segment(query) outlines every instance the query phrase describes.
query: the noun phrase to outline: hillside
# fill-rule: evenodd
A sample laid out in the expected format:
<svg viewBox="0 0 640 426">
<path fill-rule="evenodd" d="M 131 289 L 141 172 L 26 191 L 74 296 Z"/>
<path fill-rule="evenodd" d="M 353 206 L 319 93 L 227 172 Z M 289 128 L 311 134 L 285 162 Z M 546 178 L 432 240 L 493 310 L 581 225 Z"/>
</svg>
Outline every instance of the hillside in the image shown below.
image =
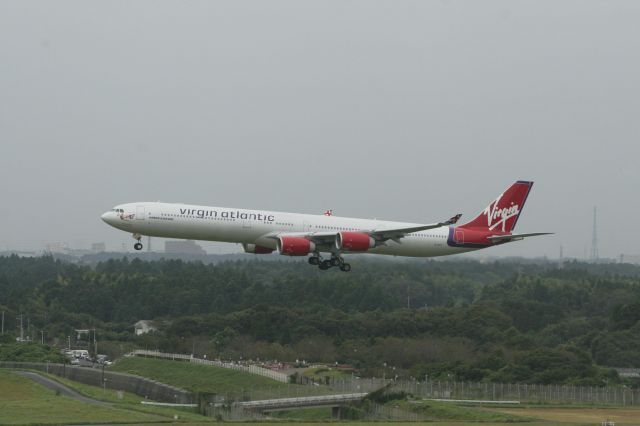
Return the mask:
<svg viewBox="0 0 640 426">
<path fill-rule="evenodd" d="M 255 399 L 295 395 L 324 393 L 321 390 L 307 386 L 291 385 L 279 382 L 257 375 L 214 366 L 193 364 L 186 362 L 136 357 L 128 357 L 118 360 L 110 369 L 146 377 L 168 384 L 194 392 L 221 395 L 236 399 L 240 399 L 248 395 Z"/>
</svg>

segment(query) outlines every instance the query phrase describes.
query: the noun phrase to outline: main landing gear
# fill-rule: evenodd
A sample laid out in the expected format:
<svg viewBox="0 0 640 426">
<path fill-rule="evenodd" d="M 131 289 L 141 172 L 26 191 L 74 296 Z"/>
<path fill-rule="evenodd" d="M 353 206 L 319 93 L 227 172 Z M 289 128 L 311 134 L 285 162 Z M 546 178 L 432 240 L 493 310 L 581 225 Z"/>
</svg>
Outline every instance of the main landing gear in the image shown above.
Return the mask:
<svg viewBox="0 0 640 426">
<path fill-rule="evenodd" d="M 143 246 L 141 242 L 140 241 L 142 237 L 140 234 L 133 234 L 133 238 L 137 240 L 137 241 L 134 245 L 134 249 L 139 251 L 142 250 Z"/>
<path fill-rule="evenodd" d="M 315 254 L 308 258 L 308 263 L 312 265 L 316 265 L 322 270 L 327 270 L 332 267 L 339 267 L 340 270 L 344 272 L 348 272 L 352 269 L 349 263 L 344 262 L 344 259 L 340 256 L 332 255 L 331 259 L 327 259 L 323 260 L 319 254 Z"/>
</svg>

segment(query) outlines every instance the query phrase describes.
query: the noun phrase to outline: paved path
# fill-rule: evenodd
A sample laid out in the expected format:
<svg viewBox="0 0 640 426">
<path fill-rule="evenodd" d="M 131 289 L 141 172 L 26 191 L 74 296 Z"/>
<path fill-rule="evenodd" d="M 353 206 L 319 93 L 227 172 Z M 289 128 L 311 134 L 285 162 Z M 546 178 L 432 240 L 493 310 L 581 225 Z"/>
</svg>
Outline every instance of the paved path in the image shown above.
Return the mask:
<svg viewBox="0 0 640 426">
<path fill-rule="evenodd" d="M 57 391 L 62 395 L 84 403 L 99 405 L 108 407 L 112 407 L 112 404 L 105 402 L 96 400 L 89 398 L 66 386 L 56 381 L 33 372 L 21 371 L 15 371 L 15 374 L 28 378 L 52 390 Z"/>
</svg>

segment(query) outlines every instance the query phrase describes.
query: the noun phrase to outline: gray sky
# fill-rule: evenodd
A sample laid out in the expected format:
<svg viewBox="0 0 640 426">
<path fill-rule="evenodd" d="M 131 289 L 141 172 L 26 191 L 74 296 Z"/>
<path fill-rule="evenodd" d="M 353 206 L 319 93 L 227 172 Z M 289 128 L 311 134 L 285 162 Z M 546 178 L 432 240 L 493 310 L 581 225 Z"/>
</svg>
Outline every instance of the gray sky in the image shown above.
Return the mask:
<svg viewBox="0 0 640 426">
<path fill-rule="evenodd" d="M 518 232 L 555 231 L 557 236 L 532 239 L 484 252 L 491 255 L 556 256 L 562 243 L 565 255 L 582 257 L 591 240 L 592 205 L 598 205 L 600 256 L 640 253 L 636 240 L 640 230 L 639 169 L 640 131 L 640 2 L 634 1 L 223 1 L 1 1 L 0 5 L 0 248 L 38 249 L 55 240 L 81 247 L 104 240 L 112 250 L 133 242 L 131 237 L 100 222 L 99 215 L 114 205 L 130 201 L 156 200 L 313 213 L 332 208 L 338 215 L 422 222 L 442 220 L 460 211 L 469 220 L 517 178 L 536 181 L 517 228 Z"/>
</svg>

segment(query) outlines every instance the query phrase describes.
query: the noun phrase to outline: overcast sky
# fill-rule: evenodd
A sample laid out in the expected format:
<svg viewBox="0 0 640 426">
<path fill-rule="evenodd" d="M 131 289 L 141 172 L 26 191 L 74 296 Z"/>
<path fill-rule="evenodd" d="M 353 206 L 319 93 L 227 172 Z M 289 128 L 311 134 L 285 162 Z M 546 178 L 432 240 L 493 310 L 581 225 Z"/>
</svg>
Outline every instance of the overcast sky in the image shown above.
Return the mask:
<svg viewBox="0 0 640 426">
<path fill-rule="evenodd" d="M 637 241 L 640 232 L 639 163 L 640 141 L 640 1 L 298 1 L 0 1 L 0 249 L 42 249 L 47 242 L 62 241 L 80 249 L 103 240 L 111 250 L 133 245 L 132 237 L 101 222 L 100 214 L 119 203 L 149 200 L 315 213 L 332 208 L 337 215 L 431 223 L 460 212 L 469 220 L 516 179 L 536 181 L 516 231 L 551 231 L 557 234 L 490 249 L 485 254 L 556 257 L 562 244 L 565 256 L 582 257 L 591 244 L 592 206 L 598 205 L 600 255 L 640 254 Z M 238 247 L 230 245 L 215 250 L 234 251 Z"/>
</svg>

